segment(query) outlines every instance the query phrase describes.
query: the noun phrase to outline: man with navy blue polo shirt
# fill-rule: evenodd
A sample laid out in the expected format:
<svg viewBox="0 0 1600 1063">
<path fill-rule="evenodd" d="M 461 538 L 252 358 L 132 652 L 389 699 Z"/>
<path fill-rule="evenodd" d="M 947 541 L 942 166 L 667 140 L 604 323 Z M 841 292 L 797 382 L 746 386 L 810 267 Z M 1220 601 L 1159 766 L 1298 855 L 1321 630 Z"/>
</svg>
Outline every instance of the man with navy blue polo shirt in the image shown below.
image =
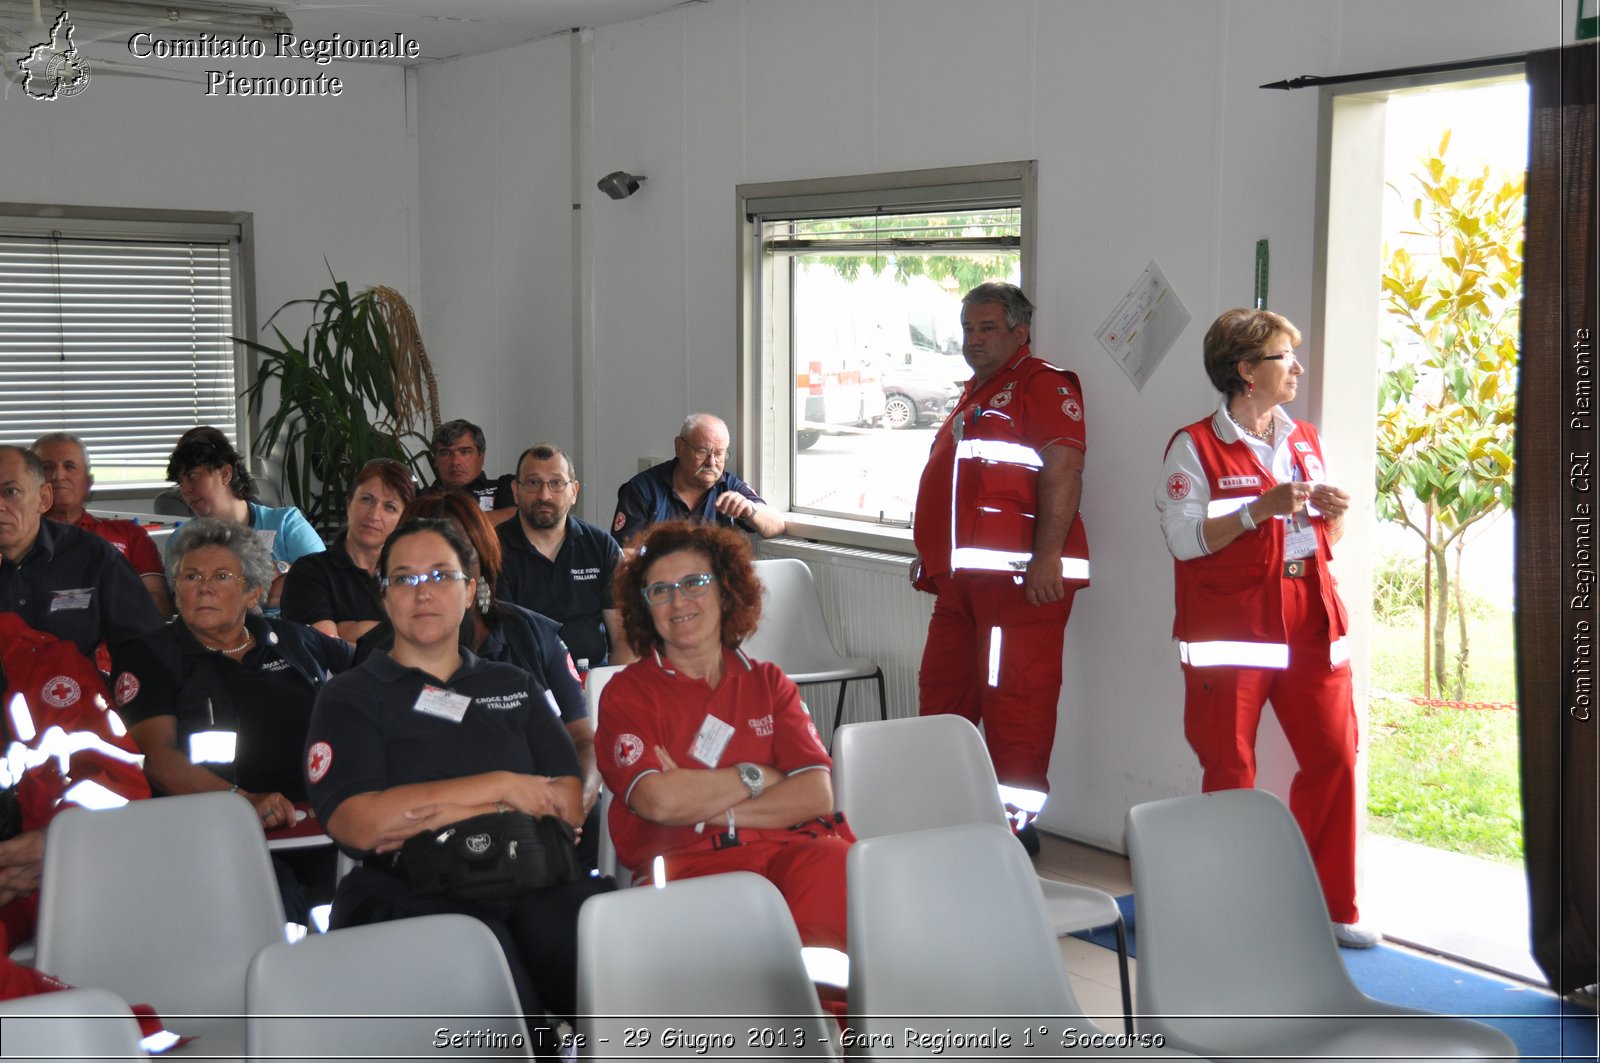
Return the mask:
<svg viewBox="0 0 1600 1063">
<path fill-rule="evenodd" d="M 612 576 L 622 557 L 619 546 L 604 530 L 571 515 L 580 487 L 572 460 L 557 446 L 541 442 L 521 454 L 512 488 L 518 518 L 503 523 L 496 529 L 502 546 L 502 566 L 496 590 L 497 596 L 561 623 L 561 637 L 581 671 L 605 664 L 625 664 L 634 657 L 621 636 L 620 619 L 611 599 Z"/>
<path fill-rule="evenodd" d="M 16 612 L 30 627 L 73 643 L 92 661 L 102 640 L 114 649 L 121 642 L 161 626 L 163 620 L 132 566 L 105 540 L 91 532 L 43 518 L 54 498 L 38 456 L 20 446 L 0 445 L 0 612 Z"/>
<path fill-rule="evenodd" d="M 675 457 L 635 476 L 619 489 L 617 506 L 611 534 L 625 547 L 651 524 L 674 519 L 693 519 L 756 532 L 767 539 L 785 532 L 785 520 L 741 478 L 724 470 L 730 443 L 729 429 L 721 419 L 708 413 L 694 413 L 685 420 L 674 443 Z"/>
</svg>

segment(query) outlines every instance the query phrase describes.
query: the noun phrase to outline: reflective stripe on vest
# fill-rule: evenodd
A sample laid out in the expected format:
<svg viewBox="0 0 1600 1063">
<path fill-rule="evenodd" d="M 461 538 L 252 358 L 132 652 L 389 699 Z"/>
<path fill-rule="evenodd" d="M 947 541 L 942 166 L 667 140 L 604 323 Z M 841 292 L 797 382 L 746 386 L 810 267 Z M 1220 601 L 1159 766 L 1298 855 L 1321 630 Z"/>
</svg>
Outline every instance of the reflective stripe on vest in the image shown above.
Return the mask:
<svg viewBox="0 0 1600 1063">
<path fill-rule="evenodd" d="M 951 571 L 971 570 L 1017 573 L 1025 571 L 1032 557 L 1030 553 L 996 550 L 974 547 L 959 547 L 951 551 Z M 1081 558 L 1062 557 L 1061 561 L 1063 579 L 1088 581 L 1090 572 L 1089 561 Z"/>
<path fill-rule="evenodd" d="M 1207 518 L 1213 518 L 1228 515 L 1256 501 L 1260 495 L 1244 497 L 1233 497 L 1209 501 L 1207 507 Z"/>
<path fill-rule="evenodd" d="M 1330 667 L 1336 668 L 1350 660 L 1350 653 L 1346 638 L 1342 636 L 1332 642 L 1329 649 Z"/>
<path fill-rule="evenodd" d="M 90 810 L 101 810 L 121 807 L 129 803 L 129 799 L 92 780 L 86 779 L 78 782 L 64 793 L 61 800 Z"/>
<path fill-rule="evenodd" d="M 1019 465 L 1037 470 L 1043 467 L 1042 459 L 1035 449 L 1024 444 L 1008 441 L 978 438 L 963 438 L 957 443 L 956 460 L 973 459 Z"/>
<path fill-rule="evenodd" d="M 1178 644 L 1181 662 L 1192 667 L 1206 667 L 1229 666 L 1283 669 L 1289 665 L 1289 646 L 1284 643 L 1229 641 L 1180 642 Z"/>
<path fill-rule="evenodd" d="M 1002 802 L 1022 811 L 1037 814 L 1044 806 L 1048 795 L 1042 791 L 1011 786 L 999 783 L 997 788 Z"/>
</svg>

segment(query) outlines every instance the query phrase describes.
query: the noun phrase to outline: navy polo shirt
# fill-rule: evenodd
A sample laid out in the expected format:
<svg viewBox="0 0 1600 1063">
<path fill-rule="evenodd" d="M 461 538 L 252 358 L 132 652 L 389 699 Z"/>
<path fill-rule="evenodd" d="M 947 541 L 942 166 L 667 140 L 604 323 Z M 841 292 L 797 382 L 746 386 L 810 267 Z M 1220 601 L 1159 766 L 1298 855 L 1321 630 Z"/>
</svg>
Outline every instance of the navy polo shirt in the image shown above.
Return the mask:
<svg viewBox="0 0 1600 1063">
<path fill-rule="evenodd" d="M 654 466 L 632 478 L 619 489 L 617 507 L 611 531 L 618 543 L 626 544 L 651 524 L 673 519 L 692 519 L 753 531 L 746 522 L 737 522 L 716 510 L 715 505 L 722 494 L 733 490 L 758 505 L 766 503 L 746 482 L 730 472 L 725 472 L 706 494 L 701 503 L 693 513 L 672 488 L 672 475 L 677 462 L 673 459 Z"/>
<path fill-rule="evenodd" d="M 256 643 L 238 662 L 201 645 L 180 620 L 125 644 L 114 654 L 113 687 L 120 711 L 132 725 L 163 715 L 175 717 L 178 749 L 187 754 L 190 735 L 214 729 L 232 731 L 237 735 L 234 763 L 206 765 L 217 774 L 255 793 L 279 792 L 294 802 L 306 799 L 301 763 L 306 731 L 317 692 L 328 676 L 349 668 L 353 650 L 347 643 L 285 620 L 248 615 L 245 622 Z"/>
<path fill-rule="evenodd" d="M 345 546 L 346 536 L 342 533 L 326 551 L 307 555 L 296 561 L 284 581 L 280 614 L 285 618 L 307 626 L 318 622 L 380 621 L 385 618 L 374 577 L 350 558 Z"/>
<path fill-rule="evenodd" d="M 564 540 L 554 560 L 548 559 L 528 540 L 520 517 L 502 523 L 496 530 L 502 546 L 502 568 L 496 587 L 497 597 L 559 622 L 561 637 L 574 658 L 592 668 L 605 664 L 611 649 L 601 611 L 612 608 L 612 579 L 622 555 L 617 542 L 602 529 L 568 514 Z"/>
<path fill-rule="evenodd" d="M 496 600 L 493 614 L 488 621 L 488 635 L 474 652 L 482 659 L 510 664 L 527 672 L 550 699 L 563 722 L 568 724 L 587 717 L 587 701 L 568 650 L 559 635 L 560 626 L 554 621 L 510 603 Z M 355 648 L 355 659 L 358 664 L 393 647 L 393 628 L 386 619 L 358 639 Z M 463 641 L 463 650 L 471 648 Z"/>
<path fill-rule="evenodd" d="M 19 563 L 0 558 L 0 612 L 15 612 L 32 628 L 73 643 L 92 661 L 102 640 L 112 649 L 134 637 L 162 626 L 162 619 L 140 577 L 111 544 L 94 533 L 42 518 L 36 542 Z"/>
<path fill-rule="evenodd" d="M 474 480 L 458 488 L 446 484 L 440 481 L 423 488 L 420 494 L 425 495 L 441 494 L 451 490 L 460 490 L 472 495 L 476 500 L 480 509 L 486 512 L 501 509 L 512 508 L 515 504 L 511 487 L 514 477 L 508 474 L 491 480 L 481 472 Z"/>
<path fill-rule="evenodd" d="M 326 824 L 342 802 L 351 797 L 406 784 L 449 780 L 495 771 L 554 777 L 581 775 L 571 738 L 529 675 L 514 666 L 485 661 L 463 649 L 461 667 L 446 680 L 399 664 L 385 653 L 375 654 L 357 667 L 329 681 L 318 696 L 308 732 L 305 761 L 308 789 L 319 820 Z M 426 686 L 468 699 L 459 720 L 429 713 L 417 707 Z"/>
</svg>

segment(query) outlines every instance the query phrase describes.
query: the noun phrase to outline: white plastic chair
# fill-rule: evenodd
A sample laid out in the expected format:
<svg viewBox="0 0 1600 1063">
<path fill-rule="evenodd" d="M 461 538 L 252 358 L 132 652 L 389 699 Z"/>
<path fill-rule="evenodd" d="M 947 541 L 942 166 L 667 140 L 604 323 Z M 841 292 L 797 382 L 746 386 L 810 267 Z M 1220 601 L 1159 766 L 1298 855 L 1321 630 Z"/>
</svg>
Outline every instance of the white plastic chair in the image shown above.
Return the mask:
<svg viewBox="0 0 1600 1063">
<path fill-rule="evenodd" d="M 851 847 L 848 859 L 848 929 L 851 958 L 849 1001 L 858 1035 L 851 1058 L 905 1058 L 919 1047 L 905 1044 L 906 1028 L 967 1036 L 1005 1034 L 1010 1043 L 951 1045 L 946 1052 L 957 1058 L 1017 1056 L 1043 1059 L 1080 1046 L 1092 1057 L 1171 1055 L 1139 1044 L 1121 1051 L 1062 1043 L 1067 1029 L 1075 1030 L 1079 1040 L 1113 1044 L 1122 1036 L 1100 1029 L 1086 1016 L 1072 991 L 1028 857 L 1007 828 L 997 824 L 969 823 L 863 839 Z"/>
<path fill-rule="evenodd" d="M 101 989 L 80 988 L 0 1001 L 0 1058 L 19 1061 L 104 1060 L 141 1060 L 147 1058 L 141 1046 L 141 1031 L 127 1004 L 114 993 Z"/>
<path fill-rule="evenodd" d="M 601 832 L 599 843 L 597 865 L 601 874 L 613 876 L 620 886 L 627 886 L 631 880 L 631 874 L 619 864 L 614 845 L 609 833 L 609 813 L 613 797 L 608 787 L 602 786 L 599 802 L 599 828 Z M 612 677 L 626 667 L 619 665 L 592 667 L 587 674 L 585 682 L 585 694 L 588 715 L 592 725 L 598 732 L 600 698 L 601 692 Z M 597 755 L 603 753 L 597 749 Z"/>
<path fill-rule="evenodd" d="M 968 720 L 951 714 L 938 715 L 844 725 L 837 734 L 833 777 L 836 807 L 844 812 L 856 836 L 862 839 L 966 823 L 1007 824 L 992 763 L 980 733 Z M 1034 875 L 1047 909 L 1049 923 L 1057 936 L 1112 925 L 1116 934 L 1125 1030 L 1132 1031 L 1132 1007 L 1125 924 L 1113 895 L 1092 887 Z"/>
<path fill-rule="evenodd" d="M 473 1057 L 532 1058 L 532 1048 L 512 977 L 498 941 L 483 923 L 466 915 L 440 914 L 337 930 L 292 944 L 279 942 L 261 950 L 249 966 L 247 982 L 247 1046 L 251 1059 L 296 1060 L 332 1060 L 359 1057 L 415 1058 L 432 1051 L 440 1036 L 481 1034 L 466 1045 Z"/>
<path fill-rule="evenodd" d="M 1369 998 L 1352 983 L 1332 936 L 1328 910 L 1299 826 L 1279 798 L 1263 790 L 1232 790 L 1140 804 L 1128 811 L 1127 828 L 1139 927 L 1138 999 L 1141 1031 L 1164 1034 L 1169 1044 L 1218 1058 L 1268 1055 L 1310 1058 L 1474 1059 L 1517 1058 L 1514 1043 L 1498 1030 L 1471 1020 L 1438 1016 Z"/>
<path fill-rule="evenodd" d="M 802 959 L 801 941 L 783 897 L 771 882 L 751 872 L 732 872 L 619 891 L 590 898 L 579 914 L 578 1027 L 580 1053 L 590 1058 L 838 1058 L 838 1029 L 822 1011 Z M 686 1034 L 669 1044 L 660 1034 L 669 1027 Z"/>
<path fill-rule="evenodd" d="M 888 719 L 885 683 L 881 668 L 870 659 L 845 657 L 839 652 L 827 627 L 821 600 L 808 565 L 796 558 L 757 559 L 753 564 L 766 592 L 758 629 L 741 645 L 747 656 L 776 664 L 797 684 L 839 682 L 839 691 L 832 727 L 836 731 L 841 722 L 847 685 L 852 680 L 876 680 L 881 719 Z"/>
<path fill-rule="evenodd" d="M 73 985 L 103 987 L 128 1000 L 152 1004 L 174 1034 L 199 1036 L 189 1050 L 204 1055 L 239 1055 L 244 1039 L 243 1007 L 246 968 L 259 948 L 285 939 L 285 915 L 260 823 L 249 802 L 235 794 L 216 792 L 144 800 L 104 811 L 67 810 L 51 821 L 43 864 L 38 935 L 38 967 Z"/>
</svg>

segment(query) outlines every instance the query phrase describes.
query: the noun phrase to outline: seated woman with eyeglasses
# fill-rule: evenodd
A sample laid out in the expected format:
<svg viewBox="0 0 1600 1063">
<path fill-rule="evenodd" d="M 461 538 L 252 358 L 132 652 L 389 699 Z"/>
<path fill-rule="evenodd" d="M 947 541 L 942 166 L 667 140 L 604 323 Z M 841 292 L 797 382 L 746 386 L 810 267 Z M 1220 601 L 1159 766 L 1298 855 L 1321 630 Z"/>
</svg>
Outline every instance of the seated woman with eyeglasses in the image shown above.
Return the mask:
<svg viewBox="0 0 1600 1063">
<path fill-rule="evenodd" d="M 609 682 L 601 695 L 597 741 L 604 780 L 618 797 L 610 809 L 610 831 L 619 859 L 641 881 L 662 881 L 739 870 L 753 871 L 771 880 L 785 896 L 805 945 L 845 949 L 845 857 L 853 836 L 833 811 L 830 758 L 801 703 L 798 690 L 776 665 L 753 661 L 737 648 L 759 620 L 761 589 L 744 535 L 699 522 L 671 521 L 647 529 L 637 556 L 624 564 L 613 583 L 626 637 L 639 657 Z"/>
<path fill-rule="evenodd" d="M 118 646 L 113 658 L 113 695 L 145 760 L 145 771 L 156 793 L 173 795 L 230 789 L 251 802 L 265 831 L 284 829 L 296 824 L 295 803 L 308 800 L 300 765 L 313 703 L 327 677 L 350 666 L 351 646 L 291 621 L 260 616 L 259 609 L 276 575 L 269 548 L 251 528 L 237 522 L 205 517 L 186 521 L 168 543 L 166 568 L 178 616 L 168 625 Z M 288 918 L 309 926 L 309 905 L 326 899 L 333 880 L 332 849 L 287 855 L 275 860 Z"/>
<path fill-rule="evenodd" d="M 412 836 L 486 813 L 512 811 L 582 823 L 582 787 L 574 748 L 538 684 L 520 668 L 479 658 L 459 642 L 463 618 L 477 595 L 477 552 L 449 521 L 421 519 L 402 522 L 384 545 L 378 564 L 382 600 L 393 630 L 393 645 L 328 684 L 317 702 L 307 740 L 306 772 L 313 805 L 332 838 L 364 863 L 340 880 L 329 925 L 338 928 L 443 912 L 467 913 L 484 922 L 500 941 L 541 1055 L 556 1043 L 545 1012 L 569 1020 L 576 1010 L 577 910 L 586 898 L 609 888 L 609 883 L 586 877 L 497 899 L 467 900 L 415 891 L 404 870 L 386 857 Z"/>
</svg>

